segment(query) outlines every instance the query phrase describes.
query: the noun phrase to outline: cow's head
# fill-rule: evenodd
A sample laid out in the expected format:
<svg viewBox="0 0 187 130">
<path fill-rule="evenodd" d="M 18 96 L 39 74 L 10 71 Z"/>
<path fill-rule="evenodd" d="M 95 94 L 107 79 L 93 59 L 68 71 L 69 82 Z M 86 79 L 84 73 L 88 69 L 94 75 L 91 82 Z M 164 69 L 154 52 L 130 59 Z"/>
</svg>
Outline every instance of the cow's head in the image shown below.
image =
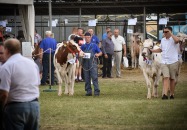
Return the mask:
<svg viewBox="0 0 187 130">
<path fill-rule="evenodd" d="M 151 53 L 150 49 L 153 49 L 154 44 L 152 39 L 146 39 L 143 44 L 142 55 L 145 61 L 147 58 L 151 58 L 151 57 L 152 51 Z"/>
<path fill-rule="evenodd" d="M 76 44 L 73 40 L 69 40 L 71 41 L 66 41 L 68 42 L 64 43 L 64 45 L 68 50 L 68 52 L 73 54 L 77 53 L 80 55 L 78 56 L 83 56 L 84 54 L 84 53 L 80 48 L 78 45 L 79 44 Z"/>
<path fill-rule="evenodd" d="M 187 35 L 183 33 L 179 32 L 177 35 L 178 39 L 179 37 L 179 42 L 182 44 L 187 45 Z"/>
<path fill-rule="evenodd" d="M 182 53 L 187 45 L 187 35 L 183 33 L 179 32 L 177 35 L 177 36 L 179 40 L 179 45 L 180 43 L 179 48 L 179 52 Z"/>
<path fill-rule="evenodd" d="M 138 33 L 134 33 L 132 38 L 132 42 L 137 44 L 140 45 L 141 43 L 142 38 L 140 34 Z"/>
<path fill-rule="evenodd" d="M 55 58 L 60 65 L 66 64 L 67 60 L 69 60 L 69 55 L 71 55 L 71 58 L 75 57 L 76 52 L 77 54 L 78 52 L 79 56 L 83 56 L 84 54 L 82 50 L 80 48 L 74 41 L 70 40 L 71 41 L 66 41 L 68 42 L 64 41 L 64 42 L 57 45 L 57 49 L 55 53 Z"/>
</svg>

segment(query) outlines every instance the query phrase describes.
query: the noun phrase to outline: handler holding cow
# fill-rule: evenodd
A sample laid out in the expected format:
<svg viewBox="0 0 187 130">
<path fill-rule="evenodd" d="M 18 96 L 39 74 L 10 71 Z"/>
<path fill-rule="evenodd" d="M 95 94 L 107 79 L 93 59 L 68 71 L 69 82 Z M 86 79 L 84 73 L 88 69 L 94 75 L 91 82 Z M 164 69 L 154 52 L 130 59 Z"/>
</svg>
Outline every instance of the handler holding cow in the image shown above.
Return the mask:
<svg viewBox="0 0 187 130">
<path fill-rule="evenodd" d="M 91 79 L 91 77 L 93 82 L 94 88 L 94 94 L 95 96 L 99 96 L 100 92 L 99 86 L 98 83 L 98 77 L 97 73 L 98 75 L 97 68 L 98 70 L 97 65 L 97 60 L 96 58 L 102 55 L 102 53 L 98 46 L 95 44 L 91 42 L 91 34 L 87 32 L 86 34 L 85 32 L 85 38 L 86 44 L 82 45 L 81 48 L 82 51 L 85 52 L 85 56 L 83 58 L 83 63 L 82 63 L 85 79 L 85 86 L 86 96 L 92 96 Z"/>
<path fill-rule="evenodd" d="M 153 52 L 162 52 L 162 61 L 161 68 L 163 75 L 164 78 L 163 83 L 163 94 L 162 99 L 168 99 L 168 89 L 170 86 L 170 99 L 174 99 L 174 94 L 176 78 L 177 73 L 178 69 L 178 49 L 177 45 L 179 41 L 179 39 L 175 36 L 172 33 L 172 28 L 170 27 L 165 27 L 163 32 L 165 37 L 161 39 L 161 46 L 160 48 L 155 50 L 150 50 Z"/>
</svg>

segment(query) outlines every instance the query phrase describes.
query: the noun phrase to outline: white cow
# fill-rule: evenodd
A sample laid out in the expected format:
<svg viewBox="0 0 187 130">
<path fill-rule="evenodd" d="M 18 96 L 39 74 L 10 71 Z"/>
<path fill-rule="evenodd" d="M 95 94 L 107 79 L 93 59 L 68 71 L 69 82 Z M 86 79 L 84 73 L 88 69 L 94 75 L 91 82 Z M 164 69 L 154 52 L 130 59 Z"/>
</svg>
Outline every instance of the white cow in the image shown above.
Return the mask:
<svg viewBox="0 0 187 130">
<path fill-rule="evenodd" d="M 183 33 L 179 32 L 177 35 L 178 39 L 179 37 L 178 51 L 179 63 L 178 68 L 178 72 L 176 76 L 176 80 L 175 85 L 178 83 L 179 73 L 180 75 L 181 67 L 183 62 L 182 57 L 183 51 L 184 53 L 185 48 L 187 45 L 187 35 Z"/>
<path fill-rule="evenodd" d="M 152 88 L 152 96 L 157 97 L 158 97 L 158 92 L 157 88 L 159 84 L 159 80 L 161 75 L 161 53 L 153 53 L 149 50 L 152 49 L 158 49 L 159 47 L 158 45 L 154 45 L 153 40 L 151 39 L 146 39 L 143 44 L 144 45 L 140 48 L 139 63 L 140 67 L 143 72 L 144 78 L 145 76 L 146 84 L 148 89 L 147 98 L 150 99 L 151 97 L 151 86 Z M 151 81 L 152 79 L 153 83 L 152 85 Z"/>
<path fill-rule="evenodd" d="M 76 58 L 75 53 L 79 53 L 80 56 L 83 56 L 84 53 L 82 52 L 80 48 L 75 42 L 71 40 L 65 43 L 59 43 L 59 44 L 55 52 L 54 59 L 54 63 L 55 69 L 57 76 L 59 84 L 58 95 L 61 96 L 62 92 L 62 82 L 66 83 L 65 84 L 65 90 L 64 94 L 74 95 L 74 88 L 75 76 L 76 62 Z"/>
</svg>

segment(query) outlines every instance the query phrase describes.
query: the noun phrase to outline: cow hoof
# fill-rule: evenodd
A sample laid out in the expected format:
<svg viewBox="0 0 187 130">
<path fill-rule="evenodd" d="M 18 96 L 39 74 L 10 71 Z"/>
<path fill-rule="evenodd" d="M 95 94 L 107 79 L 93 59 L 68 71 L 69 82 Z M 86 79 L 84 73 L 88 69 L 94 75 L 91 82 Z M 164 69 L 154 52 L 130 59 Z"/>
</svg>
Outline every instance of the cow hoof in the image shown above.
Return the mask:
<svg viewBox="0 0 187 130">
<path fill-rule="evenodd" d="M 151 95 L 147 95 L 147 99 L 151 99 Z"/>
<path fill-rule="evenodd" d="M 154 95 L 155 98 L 158 98 L 158 95 Z"/>
<path fill-rule="evenodd" d="M 73 94 L 69 94 L 69 96 L 73 96 Z"/>
<path fill-rule="evenodd" d="M 61 96 L 62 94 L 63 93 L 58 93 L 58 96 Z"/>
<path fill-rule="evenodd" d="M 67 95 L 70 93 L 66 92 L 63 94 Z"/>
</svg>

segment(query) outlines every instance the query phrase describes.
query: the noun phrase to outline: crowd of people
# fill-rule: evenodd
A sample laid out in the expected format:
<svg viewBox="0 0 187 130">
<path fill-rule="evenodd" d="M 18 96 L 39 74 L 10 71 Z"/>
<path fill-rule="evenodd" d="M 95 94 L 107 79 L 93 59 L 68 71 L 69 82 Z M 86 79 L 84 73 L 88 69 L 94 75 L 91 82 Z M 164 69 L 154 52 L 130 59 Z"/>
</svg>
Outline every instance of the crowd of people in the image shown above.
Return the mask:
<svg viewBox="0 0 187 130">
<path fill-rule="evenodd" d="M 54 85 L 54 80 L 55 76 L 54 71 L 55 70 L 53 62 L 49 66 L 49 57 L 51 54 L 51 61 L 53 61 L 54 53 L 57 47 L 57 42 L 52 36 L 52 31 L 46 31 L 45 33 L 46 37 L 42 39 L 35 29 L 35 51 L 33 52 L 33 56 L 35 63 L 33 61 L 26 58 L 21 55 L 21 43 L 18 39 L 12 38 L 5 40 L 1 37 L 0 50 L 0 122 L 0 129 L 11 130 L 18 130 L 22 129 L 33 130 L 39 130 L 39 116 L 40 110 L 38 101 L 39 95 L 39 85 L 46 85 L 50 68 L 51 70 L 51 84 L 49 85 Z M 80 57 L 77 53 L 77 63 L 75 75 L 75 81 L 79 82 L 85 81 L 85 86 L 86 96 L 92 96 L 92 89 L 91 85 L 93 82 L 94 90 L 94 96 L 100 96 L 100 88 L 98 82 L 98 58 L 102 57 L 103 61 L 102 74 L 102 79 L 115 77 L 117 78 L 121 78 L 121 64 L 122 56 L 126 56 L 126 46 L 125 39 L 119 35 L 120 30 L 118 29 L 111 30 L 108 26 L 101 40 L 94 34 L 94 30 L 90 28 L 86 31 L 81 28 L 73 28 L 72 33 L 68 38 L 69 40 L 73 40 L 80 46 L 81 50 L 85 53 L 84 57 Z M 170 99 L 174 99 L 175 79 L 175 75 L 177 67 L 178 57 L 177 48 L 176 46 L 180 40 L 172 34 L 172 27 L 164 27 L 164 36 L 161 41 L 161 48 L 156 50 L 150 50 L 153 52 L 162 52 L 162 61 L 161 66 L 163 75 L 163 79 L 164 94 L 162 95 L 162 99 L 168 99 L 168 88 L 170 87 L 171 92 L 170 95 Z M 112 60 L 114 60 L 115 69 L 115 73 L 112 73 Z"/>
</svg>

